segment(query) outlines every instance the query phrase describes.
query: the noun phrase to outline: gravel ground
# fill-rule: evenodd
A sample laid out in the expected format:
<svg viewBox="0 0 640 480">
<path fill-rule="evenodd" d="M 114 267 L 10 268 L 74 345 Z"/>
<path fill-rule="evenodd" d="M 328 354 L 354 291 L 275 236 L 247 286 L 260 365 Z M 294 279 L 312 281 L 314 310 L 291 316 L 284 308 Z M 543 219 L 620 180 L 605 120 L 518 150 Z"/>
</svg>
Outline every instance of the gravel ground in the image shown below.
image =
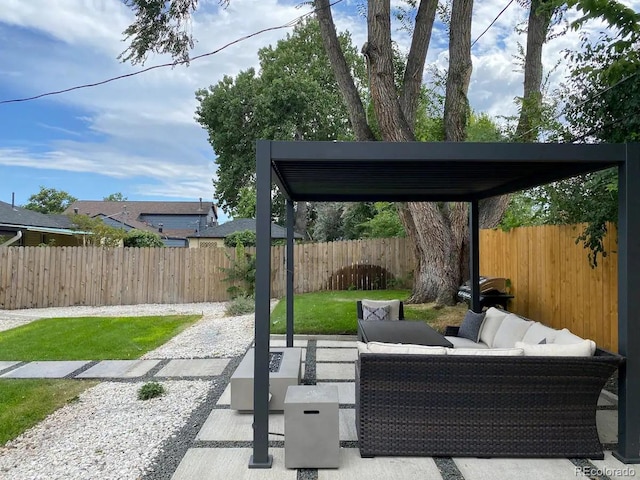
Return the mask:
<svg viewBox="0 0 640 480">
<path fill-rule="evenodd" d="M 0 478 L 15 480 L 62 479 L 66 480 L 111 479 L 138 479 L 144 476 L 153 465 L 158 468 L 158 456 L 161 447 L 185 431 L 194 414 L 206 418 L 211 407 L 204 404 L 220 395 L 226 376 L 213 381 L 193 380 L 168 381 L 160 382 L 168 389 L 165 396 L 147 401 L 136 400 L 137 390 L 141 385 L 141 381 L 121 382 L 104 382 L 82 393 L 77 401 L 63 407 L 29 430 L 0 449 Z M 37 319 L 58 317 L 186 314 L 204 314 L 201 320 L 159 348 L 146 354 L 143 358 L 199 358 L 208 357 L 233 358 L 234 365 L 253 340 L 254 314 L 224 318 L 225 302 L 170 305 L 148 305 L 93 307 L 63 307 L 8 311 L 0 310 L 0 331 L 28 323 Z"/>
</svg>

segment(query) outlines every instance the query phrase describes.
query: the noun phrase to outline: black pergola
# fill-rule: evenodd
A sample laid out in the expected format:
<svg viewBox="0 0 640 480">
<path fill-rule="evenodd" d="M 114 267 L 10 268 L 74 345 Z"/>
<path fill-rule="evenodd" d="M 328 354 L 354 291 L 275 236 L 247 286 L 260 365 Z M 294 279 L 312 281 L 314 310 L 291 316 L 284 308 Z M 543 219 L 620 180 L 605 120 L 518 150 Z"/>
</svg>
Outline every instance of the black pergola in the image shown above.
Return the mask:
<svg viewBox="0 0 640 480">
<path fill-rule="evenodd" d="M 295 201 L 458 201 L 470 202 L 470 259 L 473 309 L 479 311 L 479 247 L 478 200 L 517 191 L 577 175 L 617 166 L 619 174 L 618 261 L 618 321 L 619 353 L 627 358 L 619 372 L 618 449 L 613 454 L 624 463 L 640 463 L 640 300 L 640 144 L 604 144 L 590 145 L 556 144 L 381 142 L 288 142 L 258 140 L 256 156 L 257 184 L 257 257 L 255 312 L 254 423 L 253 453 L 249 463 L 249 468 L 270 468 L 272 461 L 268 451 L 269 376 L 268 361 L 270 326 L 270 252 L 271 186 L 274 181 L 287 200 L 287 346 L 293 346 L 293 206 Z"/>
</svg>

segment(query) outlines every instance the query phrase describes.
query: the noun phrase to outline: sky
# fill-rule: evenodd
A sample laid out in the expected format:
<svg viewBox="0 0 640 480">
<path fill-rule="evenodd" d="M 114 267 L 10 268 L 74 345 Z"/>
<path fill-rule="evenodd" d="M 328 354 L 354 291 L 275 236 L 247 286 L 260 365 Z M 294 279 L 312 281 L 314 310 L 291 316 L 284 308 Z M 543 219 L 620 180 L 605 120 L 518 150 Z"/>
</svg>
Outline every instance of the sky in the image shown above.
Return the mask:
<svg viewBox="0 0 640 480">
<path fill-rule="evenodd" d="M 186 66 L 158 69 L 103 85 L 25 102 L 0 104 L 0 200 L 11 203 L 14 192 L 16 205 L 22 205 L 43 186 L 65 191 L 81 200 L 99 200 L 118 191 L 130 200 L 181 201 L 213 200 L 213 180 L 216 174 L 215 154 L 202 127 L 194 120 L 197 103 L 194 92 L 258 64 L 257 50 L 286 36 L 292 29 L 280 29 L 250 38 Z M 28 97 L 107 79 L 171 61 L 170 57 L 151 54 L 143 67 L 122 63 L 117 57 L 128 46 L 122 33 L 135 17 L 121 0 L 0 0 L 0 101 Z M 522 94 L 522 75 L 517 66 L 518 45 L 526 45 L 526 37 L 515 28 L 525 22 L 527 13 L 514 1 L 493 26 L 480 38 L 472 50 L 473 70 L 469 92 L 472 109 L 495 116 L 516 114 L 515 97 Z M 216 50 L 228 43 L 263 29 L 286 24 L 312 9 L 300 0 L 232 0 L 225 9 L 214 0 L 200 0 L 200 7 L 192 20 L 193 34 L 197 41 L 192 56 Z M 332 9 L 338 30 L 349 30 L 358 51 L 366 38 L 366 21 L 362 14 L 365 0 L 344 0 Z M 543 55 L 546 72 L 557 66 L 549 78 L 553 87 L 565 76 L 563 51 L 579 47 L 578 32 L 570 32 L 545 45 Z M 476 39 L 509 2 L 505 0 L 476 1 L 471 38 Z M 434 30 L 426 62 L 441 68 L 447 68 L 447 30 L 439 21 Z M 409 35 L 395 26 L 392 33 L 400 48 L 408 49 Z M 603 26 L 593 22 L 587 29 L 596 34 Z M 638 12 L 640 0 L 626 0 Z"/>
</svg>

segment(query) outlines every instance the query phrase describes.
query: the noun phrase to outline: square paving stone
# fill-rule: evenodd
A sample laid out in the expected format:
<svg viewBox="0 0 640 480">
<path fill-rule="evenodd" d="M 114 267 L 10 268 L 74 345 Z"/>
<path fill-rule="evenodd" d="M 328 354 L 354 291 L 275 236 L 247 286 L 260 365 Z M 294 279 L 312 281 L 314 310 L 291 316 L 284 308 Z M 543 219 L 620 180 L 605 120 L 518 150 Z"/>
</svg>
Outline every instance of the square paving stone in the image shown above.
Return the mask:
<svg viewBox="0 0 640 480">
<path fill-rule="evenodd" d="M 231 397 L 231 389 L 230 384 L 227 384 L 227 385 L 217 402 L 217 405 L 230 405 Z"/>
<path fill-rule="evenodd" d="M 258 480 L 295 480 L 297 476 L 297 469 L 286 469 L 284 465 L 284 448 L 269 448 L 269 452 L 273 457 L 273 464 L 271 469 L 248 469 L 249 458 L 253 453 L 252 449 L 238 448 L 193 448 L 188 450 L 171 478 L 175 480 L 230 480 L 235 479 Z"/>
<path fill-rule="evenodd" d="M 172 360 L 154 375 L 157 377 L 187 377 L 210 376 L 217 376 L 222 374 L 230 359 L 181 359 L 179 360 Z"/>
<path fill-rule="evenodd" d="M 316 363 L 316 378 L 319 380 L 354 380 L 355 376 L 355 365 L 352 363 Z"/>
<path fill-rule="evenodd" d="M 617 410 L 600 410 L 596 412 L 596 421 L 599 437 L 601 443 L 617 443 L 618 439 L 618 414 Z"/>
<path fill-rule="evenodd" d="M 2 375 L 3 378 L 62 378 L 89 363 L 88 361 L 34 361 L 22 366 Z"/>
<path fill-rule="evenodd" d="M 0 371 L 2 371 L 20 363 L 19 361 L 0 361 Z"/>
<path fill-rule="evenodd" d="M 286 347 L 286 338 L 270 338 L 270 347 Z M 308 339 L 298 339 L 294 337 L 293 346 L 296 347 L 307 347 L 308 343 Z"/>
<path fill-rule="evenodd" d="M 214 409 L 207 419 L 195 439 L 205 441 L 253 441 L 253 431 L 252 426 L 254 418 L 252 413 L 239 413 L 236 411 L 228 409 Z M 284 434 L 284 414 L 280 413 L 276 414 L 273 413 L 269 415 L 269 431 Z M 275 435 L 269 435 L 269 440 L 283 440 L 283 437 Z"/>
<path fill-rule="evenodd" d="M 514 459 L 507 459 L 493 458 L 489 459 L 467 458 L 453 458 L 465 480 L 553 480 L 577 478 L 587 478 L 576 472 L 576 467 L 569 459 L 528 459 L 524 458 Z"/>
<path fill-rule="evenodd" d="M 361 458 L 357 448 L 340 448 L 340 467 L 336 469 L 318 469 L 318 480 L 360 480 L 383 479 L 438 479 L 442 478 L 434 461 L 431 457 L 385 457 Z"/>
<path fill-rule="evenodd" d="M 160 360 L 105 360 L 95 365 L 87 370 L 76 376 L 76 378 L 133 378 L 143 376 L 160 362 Z"/>
<path fill-rule="evenodd" d="M 610 451 L 605 451 L 605 456 L 604 460 L 590 460 L 592 464 L 596 467 L 597 471 L 582 471 L 586 475 L 590 474 L 594 477 L 602 477 L 606 476 L 612 480 L 619 480 L 636 479 L 640 478 L 640 465 L 636 464 L 624 464 L 615 458 Z"/>
<path fill-rule="evenodd" d="M 358 353 L 356 349 L 334 348 L 318 348 L 316 351 L 316 361 L 321 362 L 355 362 L 357 359 Z"/>
<path fill-rule="evenodd" d="M 339 404 L 348 404 L 352 405 L 355 404 L 355 382 L 319 382 L 315 385 L 318 387 L 330 386 L 331 387 L 336 387 L 338 390 Z"/>
<path fill-rule="evenodd" d="M 356 340 L 317 340 L 317 347 L 330 347 L 347 348 L 351 348 L 356 349 Z"/>
</svg>

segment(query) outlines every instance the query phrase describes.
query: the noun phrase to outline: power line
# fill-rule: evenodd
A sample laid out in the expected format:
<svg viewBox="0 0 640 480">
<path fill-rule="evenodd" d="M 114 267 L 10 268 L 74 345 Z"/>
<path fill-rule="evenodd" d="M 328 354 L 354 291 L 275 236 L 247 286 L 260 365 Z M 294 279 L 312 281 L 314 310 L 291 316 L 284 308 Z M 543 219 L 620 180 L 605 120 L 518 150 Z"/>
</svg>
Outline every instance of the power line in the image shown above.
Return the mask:
<svg viewBox="0 0 640 480">
<path fill-rule="evenodd" d="M 507 4 L 498 14 L 485 30 L 472 42 L 470 48 L 472 48 L 487 32 L 496 22 L 500 17 L 509 7 L 514 1 L 515 0 L 510 0 Z"/>
<path fill-rule="evenodd" d="M 305 18 L 312 15 L 320 9 L 315 9 L 282 25 L 266 28 L 255 32 L 232 41 L 215 50 L 187 59 L 153 66 L 134 72 L 117 76 L 93 83 L 84 84 L 60 90 L 48 92 L 30 97 L 6 100 L 0 100 L 0 104 L 16 103 L 30 101 L 49 96 L 58 95 L 76 90 L 94 87 L 109 83 L 115 81 L 135 76 L 156 69 L 167 67 L 171 67 L 193 61 L 216 54 L 225 49 L 233 45 L 267 32 L 293 27 L 300 21 Z M 344 0 L 337 0 L 325 7 L 328 8 L 341 2 Z"/>
</svg>

